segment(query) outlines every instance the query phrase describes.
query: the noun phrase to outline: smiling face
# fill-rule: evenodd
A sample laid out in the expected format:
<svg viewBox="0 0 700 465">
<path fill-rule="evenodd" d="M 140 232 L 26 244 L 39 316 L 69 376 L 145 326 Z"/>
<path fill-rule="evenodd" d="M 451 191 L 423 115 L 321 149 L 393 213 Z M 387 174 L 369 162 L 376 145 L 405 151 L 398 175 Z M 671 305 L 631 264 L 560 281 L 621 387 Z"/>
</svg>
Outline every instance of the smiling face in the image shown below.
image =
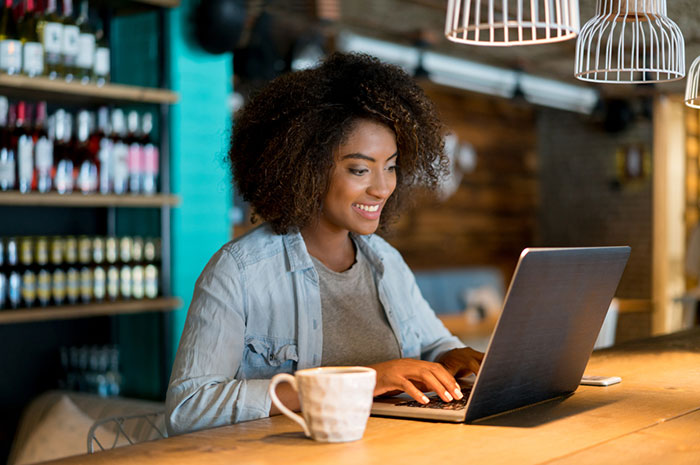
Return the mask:
<svg viewBox="0 0 700 465">
<path fill-rule="evenodd" d="M 379 221 L 384 205 L 396 187 L 397 150 L 395 133 L 385 125 L 369 120 L 358 120 L 347 138 L 334 153 L 334 165 L 330 178 L 329 187 L 324 199 L 319 226 L 330 232 L 353 232 L 364 235 L 374 233 L 379 225 Z"/>
</svg>

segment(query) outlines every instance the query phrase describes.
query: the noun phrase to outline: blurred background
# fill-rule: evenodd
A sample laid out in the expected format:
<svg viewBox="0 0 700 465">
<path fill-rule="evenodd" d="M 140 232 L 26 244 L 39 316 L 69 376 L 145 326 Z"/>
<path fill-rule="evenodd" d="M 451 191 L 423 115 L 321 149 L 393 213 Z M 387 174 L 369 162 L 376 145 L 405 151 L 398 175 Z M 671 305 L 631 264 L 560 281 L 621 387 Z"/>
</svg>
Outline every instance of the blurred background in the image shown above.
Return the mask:
<svg viewBox="0 0 700 465">
<path fill-rule="evenodd" d="M 0 179 L 0 237 L 2 241 L 0 291 L 0 458 L 18 464 L 69 454 L 46 446 L 70 415 L 57 392 L 81 392 L 70 398 L 90 423 L 123 410 L 122 398 L 141 399 L 135 411 L 160 411 L 195 280 L 212 254 L 228 241 L 251 230 L 250 209 L 230 185 L 226 157 L 234 114 L 260 86 L 279 75 L 312 66 L 334 50 L 364 52 L 403 67 L 433 100 L 449 131 L 444 140 L 453 167 L 437 198 L 421 197 L 386 236 L 415 272 L 424 295 L 451 331 L 472 346 L 485 349 L 522 248 L 630 245 L 633 251 L 597 344 L 597 348 L 697 326 L 700 264 L 699 113 L 683 104 L 685 80 L 656 84 L 622 85 L 587 83 L 574 78 L 575 41 L 520 47 L 484 47 L 452 43 L 444 37 L 446 0 L 97 0 L 88 2 L 7 0 L 0 23 Z M 668 14 L 683 30 L 688 64 L 700 53 L 700 12 L 691 0 L 668 0 Z M 47 39 L 52 23 L 74 32 L 93 60 L 61 50 L 52 55 Z M 12 64 L 12 46 L 44 44 L 42 71 Z M 595 14 L 595 0 L 580 0 L 581 24 Z M 35 159 L 29 178 L 21 172 L 30 139 Z M 108 159 L 121 160 L 107 180 L 101 177 Z M 42 151 L 42 140 L 54 148 L 50 161 Z M 10 165 L 16 174 L 10 186 L 7 175 Z"/>
</svg>

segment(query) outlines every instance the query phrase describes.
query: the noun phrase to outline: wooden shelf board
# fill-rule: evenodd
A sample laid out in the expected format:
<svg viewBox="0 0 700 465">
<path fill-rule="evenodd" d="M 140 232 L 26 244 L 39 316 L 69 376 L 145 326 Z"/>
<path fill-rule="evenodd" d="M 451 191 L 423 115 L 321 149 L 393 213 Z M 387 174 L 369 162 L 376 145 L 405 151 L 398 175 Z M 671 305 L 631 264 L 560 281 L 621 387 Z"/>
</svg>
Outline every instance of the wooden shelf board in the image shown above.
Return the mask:
<svg viewBox="0 0 700 465">
<path fill-rule="evenodd" d="M 102 86 L 98 86 L 92 83 L 84 84 L 75 81 L 67 82 L 61 79 L 52 80 L 45 77 L 29 77 L 22 75 L 0 75 L 0 91 L 6 94 L 12 94 L 26 97 L 30 96 L 34 99 L 46 98 L 81 101 L 85 100 L 100 101 L 126 101 L 148 103 L 162 103 L 171 104 L 177 102 L 178 98 L 176 93 L 167 89 L 152 88 L 114 84 L 106 84 Z"/>
<path fill-rule="evenodd" d="M 136 3 L 140 3 L 166 8 L 177 8 L 180 4 L 180 0 L 134 0 L 138 2 Z"/>
<path fill-rule="evenodd" d="M 45 321 L 61 319 L 69 319 L 100 316 L 111 315 L 141 313 L 157 311 L 168 311 L 178 308 L 182 305 L 181 299 L 174 297 L 162 297 L 164 298 L 111 302 L 75 305 L 42 307 L 14 310 L 0 310 L 0 324 Z"/>
<path fill-rule="evenodd" d="M 76 207 L 149 207 L 178 206 L 181 200 L 177 195 L 167 194 L 145 195 L 87 194 L 77 193 L 67 194 L 30 192 L 25 194 L 17 192 L 0 192 L 0 205 L 21 206 L 53 206 Z"/>
</svg>

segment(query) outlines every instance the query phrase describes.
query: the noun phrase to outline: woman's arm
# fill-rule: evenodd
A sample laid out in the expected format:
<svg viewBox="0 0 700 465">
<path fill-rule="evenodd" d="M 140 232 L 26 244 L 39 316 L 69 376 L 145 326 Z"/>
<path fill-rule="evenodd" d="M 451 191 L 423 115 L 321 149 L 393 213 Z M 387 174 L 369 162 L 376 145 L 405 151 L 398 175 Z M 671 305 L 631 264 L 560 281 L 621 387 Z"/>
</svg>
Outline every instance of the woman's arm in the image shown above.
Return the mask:
<svg viewBox="0 0 700 465">
<path fill-rule="evenodd" d="M 234 258 L 225 250 L 220 250 L 208 263 L 197 282 L 173 368 L 166 398 L 166 423 L 170 434 L 176 434 L 268 416 L 271 402 L 267 391 L 269 379 L 242 380 L 235 378 L 242 361 L 245 329 L 245 287 L 244 278 L 239 272 Z"/>
</svg>

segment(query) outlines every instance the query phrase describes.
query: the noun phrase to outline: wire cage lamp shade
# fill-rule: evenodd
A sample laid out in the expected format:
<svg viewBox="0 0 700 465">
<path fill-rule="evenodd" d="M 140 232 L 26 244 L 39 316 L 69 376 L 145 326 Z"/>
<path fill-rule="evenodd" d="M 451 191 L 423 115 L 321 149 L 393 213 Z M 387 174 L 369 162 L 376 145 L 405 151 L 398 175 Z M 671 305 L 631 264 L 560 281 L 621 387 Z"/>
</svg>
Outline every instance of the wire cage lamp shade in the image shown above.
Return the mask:
<svg viewBox="0 0 700 465">
<path fill-rule="evenodd" d="M 685 103 L 688 107 L 700 109 L 700 56 L 693 61 L 690 67 L 686 84 Z"/>
<path fill-rule="evenodd" d="M 578 0 L 448 0 L 445 35 L 451 41 L 473 45 L 500 46 L 511 46 L 559 42 L 574 38 L 578 33 L 580 25 L 579 17 Z"/>
<path fill-rule="evenodd" d="M 685 59 L 684 38 L 678 26 L 667 15 L 666 0 L 597 0 L 596 15 L 582 27 L 576 43 L 575 68 L 575 75 L 579 80 L 607 83 L 648 83 L 673 81 L 681 79 L 685 76 Z"/>
</svg>

